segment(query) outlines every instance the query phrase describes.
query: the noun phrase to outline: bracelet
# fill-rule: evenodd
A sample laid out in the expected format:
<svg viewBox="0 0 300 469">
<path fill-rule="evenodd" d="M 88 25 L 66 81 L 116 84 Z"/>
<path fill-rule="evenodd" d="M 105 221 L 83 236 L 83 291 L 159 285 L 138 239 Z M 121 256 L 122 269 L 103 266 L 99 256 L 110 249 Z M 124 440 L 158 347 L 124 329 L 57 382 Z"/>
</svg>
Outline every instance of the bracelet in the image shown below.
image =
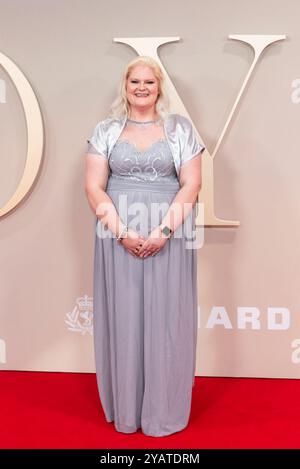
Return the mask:
<svg viewBox="0 0 300 469">
<path fill-rule="evenodd" d="M 128 227 L 126 224 L 123 229 L 117 238 L 117 241 L 121 241 L 122 237 L 123 239 L 123 234 L 127 232 L 128 232 Z"/>
</svg>

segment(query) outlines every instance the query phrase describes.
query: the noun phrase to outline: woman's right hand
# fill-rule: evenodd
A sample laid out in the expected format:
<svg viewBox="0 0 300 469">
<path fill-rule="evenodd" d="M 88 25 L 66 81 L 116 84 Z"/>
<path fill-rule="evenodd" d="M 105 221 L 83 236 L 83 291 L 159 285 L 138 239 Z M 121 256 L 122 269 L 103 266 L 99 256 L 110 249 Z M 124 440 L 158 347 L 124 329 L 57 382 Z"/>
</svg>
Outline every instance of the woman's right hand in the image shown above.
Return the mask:
<svg viewBox="0 0 300 469">
<path fill-rule="evenodd" d="M 139 250 L 142 246 L 146 238 L 138 233 L 132 229 L 128 228 L 127 234 L 125 238 L 122 238 L 121 243 L 124 247 L 126 249 L 134 256 L 139 258 Z"/>
</svg>

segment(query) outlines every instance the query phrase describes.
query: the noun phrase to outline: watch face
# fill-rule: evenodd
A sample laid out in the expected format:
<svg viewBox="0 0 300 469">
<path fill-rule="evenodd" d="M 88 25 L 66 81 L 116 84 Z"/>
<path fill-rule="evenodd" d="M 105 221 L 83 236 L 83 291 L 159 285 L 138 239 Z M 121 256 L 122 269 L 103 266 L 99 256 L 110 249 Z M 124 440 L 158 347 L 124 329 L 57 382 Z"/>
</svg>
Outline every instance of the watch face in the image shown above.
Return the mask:
<svg viewBox="0 0 300 469">
<path fill-rule="evenodd" d="M 170 230 L 166 225 L 162 230 L 162 231 L 166 236 L 170 234 Z"/>
</svg>

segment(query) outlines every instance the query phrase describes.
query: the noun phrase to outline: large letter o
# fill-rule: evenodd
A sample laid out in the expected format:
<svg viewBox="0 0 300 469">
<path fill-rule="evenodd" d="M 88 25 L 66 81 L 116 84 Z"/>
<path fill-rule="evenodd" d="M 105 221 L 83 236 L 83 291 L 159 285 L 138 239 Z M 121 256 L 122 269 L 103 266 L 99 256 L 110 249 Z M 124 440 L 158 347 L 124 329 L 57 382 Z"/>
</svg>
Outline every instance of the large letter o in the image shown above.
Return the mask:
<svg viewBox="0 0 300 469">
<path fill-rule="evenodd" d="M 26 162 L 23 174 L 18 186 L 9 200 L 0 210 L 0 217 L 2 217 L 15 208 L 22 200 L 30 190 L 34 182 L 39 171 L 43 153 L 44 138 L 44 134 L 42 117 L 37 99 L 29 83 L 26 78 L 15 64 L 4 54 L 0 53 L 0 63 L 9 75 L 16 88 L 22 103 L 25 115 L 25 119 L 27 128 L 27 142 L 28 140 Z"/>
</svg>

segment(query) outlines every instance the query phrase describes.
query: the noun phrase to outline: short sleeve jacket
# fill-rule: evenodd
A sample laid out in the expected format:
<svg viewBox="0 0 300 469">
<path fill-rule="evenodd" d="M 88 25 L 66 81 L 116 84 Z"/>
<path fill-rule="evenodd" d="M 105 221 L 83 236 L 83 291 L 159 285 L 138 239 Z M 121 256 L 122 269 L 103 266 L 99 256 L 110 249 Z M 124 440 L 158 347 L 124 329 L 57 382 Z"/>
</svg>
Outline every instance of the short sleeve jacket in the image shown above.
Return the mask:
<svg viewBox="0 0 300 469">
<path fill-rule="evenodd" d="M 202 154 L 205 149 L 204 145 L 200 142 L 189 119 L 179 114 L 173 114 L 169 113 L 164 118 L 164 124 L 165 136 L 173 156 L 176 171 L 178 178 L 181 166 L 198 154 Z M 119 118 L 109 117 L 99 122 L 95 127 L 92 136 L 86 141 L 100 153 L 109 159 L 110 155 L 115 144 L 121 134 L 126 122 L 127 116 Z"/>
</svg>

